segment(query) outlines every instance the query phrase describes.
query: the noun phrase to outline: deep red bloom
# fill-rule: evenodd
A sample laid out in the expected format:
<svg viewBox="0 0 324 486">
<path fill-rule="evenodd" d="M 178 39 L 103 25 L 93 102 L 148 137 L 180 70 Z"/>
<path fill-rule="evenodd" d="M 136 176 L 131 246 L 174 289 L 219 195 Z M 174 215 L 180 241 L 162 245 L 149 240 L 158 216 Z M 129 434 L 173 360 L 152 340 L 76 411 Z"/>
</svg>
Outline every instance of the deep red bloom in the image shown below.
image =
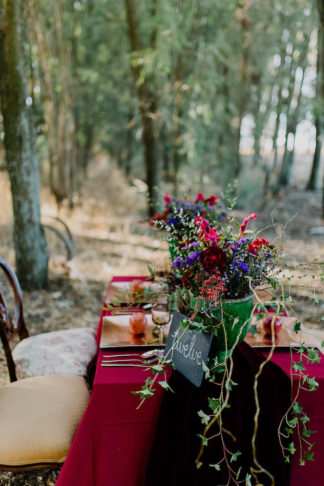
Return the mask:
<svg viewBox="0 0 324 486">
<path fill-rule="evenodd" d="M 166 217 L 163 215 L 159 213 L 156 213 L 151 219 L 149 224 L 152 226 L 154 226 L 154 222 L 157 221 L 166 221 Z"/>
<path fill-rule="evenodd" d="M 220 196 L 217 196 L 211 195 L 207 200 L 210 206 L 214 206 L 216 203 L 220 198 Z"/>
<path fill-rule="evenodd" d="M 265 246 L 269 245 L 269 241 L 264 239 L 265 238 L 259 238 L 261 239 L 256 239 L 249 245 L 248 249 L 248 253 L 250 253 L 257 254 L 260 247 L 261 246 Z"/>
<path fill-rule="evenodd" d="M 223 271 L 226 265 L 226 253 L 220 248 L 216 246 L 211 246 L 202 252 L 200 256 L 200 261 L 205 271 L 209 273 L 213 273 L 217 271 Z"/>
<path fill-rule="evenodd" d="M 197 203 L 201 201 L 201 202 L 205 202 L 205 198 L 203 194 L 200 192 L 198 192 L 196 198 L 195 203 Z"/>
<path fill-rule="evenodd" d="M 171 202 L 171 197 L 167 192 L 164 197 L 164 200 L 166 204 L 170 204 L 172 201 Z"/>
<path fill-rule="evenodd" d="M 240 228 L 239 239 L 242 236 L 246 229 L 248 222 L 252 219 L 257 219 L 257 215 L 255 213 L 251 213 L 247 218 L 245 218 Z"/>
</svg>

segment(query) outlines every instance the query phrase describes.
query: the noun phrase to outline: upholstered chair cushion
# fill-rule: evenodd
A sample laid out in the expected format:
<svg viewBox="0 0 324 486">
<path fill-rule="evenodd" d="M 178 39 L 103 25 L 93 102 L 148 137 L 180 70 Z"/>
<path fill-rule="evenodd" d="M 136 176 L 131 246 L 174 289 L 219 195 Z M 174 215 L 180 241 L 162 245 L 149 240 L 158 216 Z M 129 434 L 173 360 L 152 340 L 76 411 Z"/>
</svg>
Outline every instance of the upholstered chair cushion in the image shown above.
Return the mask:
<svg viewBox="0 0 324 486">
<path fill-rule="evenodd" d="M 16 366 L 17 379 L 20 379 L 35 376 L 58 374 L 72 374 L 85 376 L 87 367 L 96 352 L 97 348 L 93 330 L 89 328 L 80 328 L 49 332 L 37 335 L 24 339 L 17 344 L 12 353 Z"/>
<path fill-rule="evenodd" d="M 7 469 L 19 468 L 24 469 L 50 464 L 63 463 L 66 457 L 76 430 L 89 400 L 89 392 L 84 379 L 80 376 L 70 375 L 53 375 L 29 378 L 5 385 L 0 388 L 0 428 L 1 432 L 0 451 L 0 469 Z"/>
</svg>

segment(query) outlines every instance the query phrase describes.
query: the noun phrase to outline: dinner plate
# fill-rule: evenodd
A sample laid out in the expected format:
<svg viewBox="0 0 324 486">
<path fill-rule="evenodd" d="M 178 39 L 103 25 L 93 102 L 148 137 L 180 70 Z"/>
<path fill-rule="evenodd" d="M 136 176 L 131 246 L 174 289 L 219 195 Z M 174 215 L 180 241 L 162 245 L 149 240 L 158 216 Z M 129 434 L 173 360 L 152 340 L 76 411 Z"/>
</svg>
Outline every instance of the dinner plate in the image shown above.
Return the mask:
<svg viewBox="0 0 324 486">
<path fill-rule="evenodd" d="M 153 296 L 159 291 L 159 284 L 149 281 L 143 281 L 143 293 L 138 294 L 134 294 L 132 288 L 132 281 L 112 281 L 109 286 L 107 292 L 105 299 L 105 303 L 108 304 L 114 303 L 120 305 L 136 304 L 141 305 L 148 303 Z"/>
<path fill-rule="evenodd" d="M 293 329 L 296 319 L 292 317 L 281 317 L 283 324 L 283 326 L 279 333 L 275 338 L 274 343 L 276 348 L 299 348 L 302 344 L 311 347 L 320 347 L 321 343 L 311 334 L 311 330 L 303 326 L 301 331 L 299 333 L 295 333 Z M 262 320 L 257 320 L 254 315 L 252 323 L 256 325 L 257 329 L 257 333 L 253 335 L 249 332 L 244 340 L 253 347 L 262 348 L 267 348 L 272 347 L 272 340 L 271 336 L 267 336 L 263 328 Z"/>
<path fill-rule="evenodd" d="M 146 315 L 148 322 L 144 335 L 133 335 L 130 330 L 129 325 L 129 318 L 131 314 L 126 315 L 120 315 L 104 316 L 99 347 L 107 349 L 112 348 L 144 348 L 157 347 L 158 343 L 158 336 L 153 336 L 153 328 L 155 327 L 150 314 Z M 169 330 L 170 324 L 163 326 L 165 335 L 167 335 Z"/>
</svg>

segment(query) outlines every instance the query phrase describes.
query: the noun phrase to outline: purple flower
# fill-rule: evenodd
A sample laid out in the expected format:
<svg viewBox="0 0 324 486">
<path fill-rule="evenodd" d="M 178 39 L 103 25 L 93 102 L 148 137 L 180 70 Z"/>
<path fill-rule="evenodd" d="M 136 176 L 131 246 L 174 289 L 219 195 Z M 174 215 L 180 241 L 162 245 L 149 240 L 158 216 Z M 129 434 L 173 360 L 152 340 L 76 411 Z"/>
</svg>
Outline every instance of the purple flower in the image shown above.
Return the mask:
<svg viewBox="0 0 324 486">
<path fill-rule="evenodd" d="M 239 265 L 239 267 L 242 271 L 247 272 L 248 272 L 249 269 L 247 264 L 243 262 L 242 261 Z"/>
<path fill-rule="evenodd" d="M 242 245 L 240 244 L 249 243 L 251 240 L 251 238 L 246 237 L 244 238 L 240 238 L 237 242 L 237 244 Z"/>
<path fill-rule="evenodd" d="M 187 245 L 182 247 L 181 250 L 186 250 L 191 249 L 195 247 L 200 246 L 200 243 L 198 242 L 193 242 Z"/>
<path fill-rule="evenodd" d="M 188 266 L 192 266 L 196 263 L 199 258 L 201 253 L 202 253 L 201 251 L 197 251 L 195 252 L 191 252 L 187 257 L 185 263 Z"/>
<path fill-rule="evenodd" d="M 176 268 L 180 268 L 184 266 L 185 264 L 185 263 L 179 256 L 177 257 L 176 258 L 171 265 L 171 269 Z"/>
</svg>

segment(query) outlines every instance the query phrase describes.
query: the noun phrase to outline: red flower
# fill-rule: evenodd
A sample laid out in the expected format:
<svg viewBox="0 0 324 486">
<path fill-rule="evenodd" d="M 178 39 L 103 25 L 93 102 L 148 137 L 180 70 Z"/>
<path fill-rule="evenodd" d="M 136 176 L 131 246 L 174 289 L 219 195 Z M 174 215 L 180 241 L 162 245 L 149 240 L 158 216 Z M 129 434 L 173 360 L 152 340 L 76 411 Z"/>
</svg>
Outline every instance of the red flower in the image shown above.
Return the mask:
<svg viewBox="0 0 324 486">
<path fill-rule="evenodd" d="M 216 245 L 218 239 L 221 235 L 222 234 L 217 234 L 217 229 L 213 228 L 210 228 L 209 222 L 201 216 L 197 216 L 195 220 L 195 224 L 200 227 L 200 229 L 198 233 L 199 238 L 202 239 L 206 239 L 204 240 L 209 241 L 214 245 Z"/>
<path fill-rule="evenodd" d="M 218 247 L 211 246 L 202 252 L 200 256 L 200 261 L 205 271 L 209 273 L 215 273 L 213 272 L 224 270 L 226 263 L 226 256 L 225 251 Z"/>
<path fill-rule="evenodd" d="M 269 245 L 269 241 L 263 238 L 259 239 L 256 239 L 249 245 L 248 249 L 248 253 L 250 253 L 257 254 L 260 247 L 260 246 L 264 246 Z"/>
<path fill-rule="evenodd" d="M 220 198 L 220 196 L 216 196 L 212 195 L 207 199 L 207 203 L 208 202 L 210 206 L 214 206 L 216 203 Z"/>
<path fill-rule="evenodd" d="M 164 197 L 164 200 L 166 204 L 170 204 L 172 201 L 171 202 L 171 197 L 167 192 Z"/>
<path fill-rule="evenodd" d="M 156 213 L 151 219 L 149 224 L 152 226 L 154 226 L 154 222 L 157 221 L 166 221 L 166 217 L 159 213 Z"/>
<path fill-rule="evenodd" d="M 240 228 L 239 239 L 242 236 L 246 229 L 248 222 L 252 219 L 256 219 L 257 217 L 258 216 L 254 213 L 252 213 L 246 218 L 244 220 Z"/>
<path fill-rule="evenodd" d="M 195 225 L 200 226 L 200 230 L 204 235 L 210 231 L 210 226 L 208 221 L 202 217 L 201 216 L 197 216 L 195 220 Z M 199 236 L 200 237 L 201 237 L 200 233 Z"/>
<path fill-rule="evenodd" d="M 200 192 L 198 192 L 196 198 L 195 203 L 197 203 L 201 201 L 201 202 L 205 202 L 205 198 L 203 194 Z"/>
</svg>

